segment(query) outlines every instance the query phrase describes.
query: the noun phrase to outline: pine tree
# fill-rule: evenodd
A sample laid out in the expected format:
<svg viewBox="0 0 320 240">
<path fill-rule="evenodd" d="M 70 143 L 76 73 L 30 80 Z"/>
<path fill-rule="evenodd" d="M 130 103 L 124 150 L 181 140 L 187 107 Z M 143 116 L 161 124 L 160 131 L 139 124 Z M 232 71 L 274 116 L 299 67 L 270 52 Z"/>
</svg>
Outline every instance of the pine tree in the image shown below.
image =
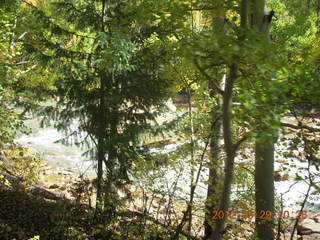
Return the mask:
<svg viewBox="0 0 320 240">
<path fill-rule="evenodd" d="M 61 130 L 68 130 L 73 120 L 77 119 L 79 126 L 71 135 L 82 139 L 78 144 L 82 143 L 91 147 L 91 153 L 97 157 L 97 207 L 102 208 L 111 214 L 117 206 L 117 192 L 120 186 L 129 181 L 130 165 L 135 158 L 140 157 L 146 152 L 146 148 L 139 145 L 139 134 L 144 131 L 152 129 L 151 122 L 159 111 L 155 110 L 161 105 L 167 94 L 168 81 L 160 77 L 159 70 L 166 54 L 162 41 L 179 26 L 179 22 L 173 24 L 172 30 L 164 32 L 166 24 L 161 21 L 155 21 L 155 13 L 148 12 L 148 8 L 152 6 L 152 1 L 71 1 L 46 2 L 36 5 L 29 4 L 34 18 L 29 28 L 33 28 L 34 34 L 29 37 L 29 41 L 36 44 L 26 45 L 30 53 L 36 53 L 37 59 L 45 66 L 50 66 L 56 77 L 56 90 L 55 95 L 60 97 L 56 105 L 48 107 L 45 112 L 48 120 L 56 120 L 55 126 Z M 112 219 L 110 214 L 107 219 Z M 169 16 L 168 21 L 172 21 Z"/>
</svg>

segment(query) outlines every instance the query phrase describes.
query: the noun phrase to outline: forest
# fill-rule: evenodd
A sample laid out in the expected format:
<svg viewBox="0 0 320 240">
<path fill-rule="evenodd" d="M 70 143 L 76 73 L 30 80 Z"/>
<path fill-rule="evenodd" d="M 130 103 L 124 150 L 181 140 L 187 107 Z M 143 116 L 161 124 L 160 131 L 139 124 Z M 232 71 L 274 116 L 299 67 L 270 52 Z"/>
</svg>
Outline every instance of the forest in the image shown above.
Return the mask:
<svg viewBox="0 0 320 240">
<path fill-rule="evenodd" d="M 0 239 L 7 240 L 277 240 L 320 240 L 320 0 L 14 0 L 0 0 Z"/>
</svg>

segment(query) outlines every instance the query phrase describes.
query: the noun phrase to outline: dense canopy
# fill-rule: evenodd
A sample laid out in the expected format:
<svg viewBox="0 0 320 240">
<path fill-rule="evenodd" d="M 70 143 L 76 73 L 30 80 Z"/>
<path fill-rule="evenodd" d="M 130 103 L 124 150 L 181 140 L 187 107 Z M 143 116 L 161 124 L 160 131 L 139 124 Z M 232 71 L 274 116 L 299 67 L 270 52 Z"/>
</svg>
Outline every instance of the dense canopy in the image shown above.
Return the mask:
<svg viewBox="0 0 320 240">
<path fill-rule="evenodd" d="M 1 0 L 0 6 L 0 239 L 127 239 L 164 240 L 193 239 L 258 239 L 263 240 L 298 239 L 298 234 L 310 239 L 319 239 L 320 185 L 320 117 L 320 0 L 310 0 L 83 0 Z"/>
</svg>

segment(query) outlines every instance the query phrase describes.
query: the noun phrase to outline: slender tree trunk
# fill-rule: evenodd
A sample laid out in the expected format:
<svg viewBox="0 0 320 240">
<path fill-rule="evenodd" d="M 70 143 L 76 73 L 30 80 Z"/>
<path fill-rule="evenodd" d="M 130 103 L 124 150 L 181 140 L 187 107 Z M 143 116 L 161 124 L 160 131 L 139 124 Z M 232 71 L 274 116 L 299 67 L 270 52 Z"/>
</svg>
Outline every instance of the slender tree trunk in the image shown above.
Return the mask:
<svg viewBox="0 0 320 240">
<path fill-rule="evenodd" d="M 14 20 L 13 22 L 13 26 L 11 31 L 12 31 L 9 38 L 9 46 L 8 48 L 9 60 L 12 61 L 13 56 L 15 48 L 15 32 L 17 25 L 17 12 L 15 12 Z M 5 81 L 3 82 L 8 83 L 10 75 L 10 70 L 6 68 L 5 69 L 4 77 Z"/>
<path fill-rule="evenodd" d="M 116 176 L 115 167 L 118 156 L 117 150 L 114 142 L 116 137 L 117 137 L 118 131 L 118 122 L 119 120 L 118 113 L 117 109 L 112 109 L 112 114 L 110 114 L 112 119 L 109 119 L 111 124 L 110 125 L 109 141 L 110 146 L 108 148 L 108 158 L 106 162 L 106 166 L 107 174 L 105 188 L 105 197 L 104 201 L 105 207 L 105 214 L 107 217 L 107 222 L 111 222 L 111 221 L 116 209 L 116 200 L 117 202 L 116 195 L 117 193 L 115 187 Z"/>
<path fill-rule="evenodd" d="M 217 106 L 217 108 L 213 109 L 211 126 L 212 136 L 210 142 L 210 159 L 209 174 L 207 196 L 205 208 L 205 220 L 204 224 L 205 228 L 205 239 L 208 239 L 212 233 L 213 225 L 212 211 L 217 207 L 218 197 L 220 196 L 222 179 L 221 166 L 222 167 L 220 146 L 219 142 L 221 137 L 221 131 L 222 123 L 220 119 L 218 119 L 219 115 L 220 114 L 218 110 L 221 106 Z"/>
<path fill-rule="evenodd" d="M 106 135 L 105 137 L 106 129 L 106 101 L 105 97 L 106 81 L 105 76 L 102 76 L 106 73 L 100 73 L 100 86 L 99 93 L 100 97 L 99 102 L 99 115 L 97 112 L 98 118 L 97 116 L 98 122 L 98 132 L 97 134 L 98 138 L 97 145 L 98 143 L 97 150 L 97 159 L 98 163 L 97 176 L 97 195 L 96 208 L 98 209 L 102 209 L 102 200 L 103 202 L 102 194 L 103 172 L 103 165 L 105 161 L 106 150 L 105 149 L 105 143 Z M 105 12 L 105 0 L 102 0 L 102 4 L 101 27 L 101 31 L 104 32 L 105 30 L 104 22 Z"/>
<path fill-rule="evenodd" d="M 320 37 L 320 0 L 317 1 L 317 7 L 316 5 L 317 9 L 316 10 L 317 14 L 317 18 L 316 22 L 317 20 L 316 26 L 317 24 L 317 31 L 316 36 Z M 316 66 L 317 64 L 316 69 L 316 78 L 319 79 L 320 79 L 320 58 L 318 61 L 317 59 Z"/>
<path fill-rule="evenodd" d="M 17 15 L 17 11 L 15 11 L 15 14 L 13 22 L 12 33 L 10 34 L 9 45 L 9 50 L 10 56 L 13 52 L 15 47 L 15 32 L 17 25 L 18 18 Z"/>
<path fill-rule="evenodd" d="M 218 98 L 217 105 L 212 109 L 211 116 L 211 133 L 210 146 L 209 157 L 210 161 L 207 196 L 205 207 L 205 220 L 204 224 L 205 230 L 205 239 L 208 239 L 211 235 L 214 228 L 214 220 L 212 214 L 213 210 L 218 208 L 219 204 L 219 200 L 221 197 L 222 191 L 223 175 L 222 171 L 223 167 L 223 163 L 222 159 L 221 152 L 222 145 L 220 144 L 222 129 L 221 111 L 222 105 L 222 100 L 220 95 L 214 92 L 214 87 L 209 83 L 210 96 L 213 98 L 215 97 Z M 225 74 L 224 74 L 220 85 L 223 86 L 225 81 Z"/>
<path fill-rule="evenodd" d="M 191 175 L 190 184 L 191 182 L 190 189 L 190 198 L 189 202 L 190 208 L 188 216 L 188 233 L 191 234 L 192 220 L 193 200 L 193 195 L 194 195 L 193 191 L 193 187 L 195 183 L 194 180 L 194 171 L 195 173 L 194 166 L 195 162 L 194 161 L 194 146 L 195 148 L 194 133 L 193 115 L 192 112 L 192 99 L 191 90 L 189 87 L 188 92 L 189 97 L 188 102 L 188 106 L 190 130 L 190 148 L 191 166 L 190 177 Z"/>
<path fill-rule="evenodd" d="M 97 169 L 97 197 L 96 208 L 98 209 L 102 209 L 102 199 L 103 201 L 102 194 L 103 172 L 103 164 L 105 160 L 105 153 L 106 155 L 105 146 L 105 113 L 105 99 L 104 95 L 105 85 L 104 79 L 101 78 L 100 83 L 100 94 L 99 111 L 98 130 L 97 153 L 98 168 Z"/>
<path fill-rule="evenodd" d="M 260 125 L 258 128 L 258 139 L 260 139 L 263 134 L 263 141 L 257 140 L 255 144 L 255 194 L 256 212 L 256 216 L 262 216 L 262 212 L 270 211 L 274 216 L 274 144 L 275 136 L 266 136 L 265 132 L 271 132 L 269 127 L 260 120 Z M 269 27 L 272 17 L 268 16 L 266 12 L 266 0 L 252 0 L 253 11 L 252 26 L 257 30 L 270 42 Z M 264 219 L 256 218 L 256 233 L 258 238 L 262 240 L 274 240 L 273 217 L 269 219 Z"/>
<path fill-rule="evenodd" d="M 215 240 L 219 240 L 223 239 L 224 229 L 225 231 L 225 225 L 227 218 L 227 212 L 229 208 L 230 204 L 231 190 L 231 186 L 233 178 L 234 168 L 234 161 L 236 153 L 238 147 L 245 138 L 241 139 L 235 144 L 233 143 L 232 136 L 232 114 L 231 110 L 232 102 L 232 96 L 234 84 L 237 78 L 238 71 L 238 67 L 237 58 L 234 56 L 232 62 L 229 66 L 229 74 L 226 80 L 223 95 L 222 116 L 223 136 L 225 148 L 226 157 L 225 164 L 225 173 L 223 185 L 222 196 L 219 209 L 218 210 L 225 213 L 222 219 L 217 220 L 214 232 L 211 235 L 211 239 Z M 247 28 L 248 12 L 248 0 L 242 0 L 240 6 L 241 28 Z M 244 34 L 239 38 L 241 46 L 241 42 L 244 38 Z"/>
<path fill-rule="evenodd" d="M 232 141 L 232 137 L 231 120 L 232 116 L 231 112 L 232 92 L 234 83 L 237 77 L 238 66 L 235 60 L 230 66 L 229 74 L 226 80 L 226 84 L 223 96 L 222 116 L 223 124 L 223 135 L 225 147 L 226 156 L 225 167 L 225 174 L 222 193 L 222 196 L 219 209 L 225 213 L 227 212 L 230 204 L 231 186 L 233 177 L 234 165 L 234 161 L 236 150 L 235 146 Z M 225 228 L 225 224 L 227 219 L 227 214 L 224 214 L 223 218 L 217 220 L 214 232 L 212 233 L 211 238 L 214 240 L 219 240 L 223 239 L 223 233 Z"/>
<path fill-rule="evenodd" d="M 317 23 L 316 21 L 317 29 L 317 35 L 320 35 L 320 0 L 318 0 L 317 3 L 317 21 L 316 19 Z"/>
<path fill-rule="evenodd" d="M 222 168 L 223 164 L 221 154 L 221 147 L 220 142 L 222 135 L 221 136 L 222 125 L 221 116 L 222 100 L 220 95 L 215 91 L 214 87 L 210 81 L 208 84 L 209 94 L 212 99 L 217 98 L 217 106 L 214 107 L 211 112 L 211 133 L 210 146 L 209 157 L 210 161 L 209 166 L 209 173 L 207 195 L 205 206 L 205 222 L 204 220 L 205 235 L 204 239 L 208 239 L 211 235 L 213 231 L 214 227 L 214 220 L 212 215 L 212 211 L 218 208 L 219 200 L 221 196 L 222 190 L 222 185 L 223 179 Z M 214 34 L 223 34 L 225 31 L 225 12 L 222 8 L 213 13 L 212 20 L 213 24 L 212 25 Z M 225 78 L 225 74 L 223 72 L 223 77 L 219 80 L 218 85 L 224 85 Z M 217 1 L 218 5 L 223 6 L 223 1 Z"/>
</svg>

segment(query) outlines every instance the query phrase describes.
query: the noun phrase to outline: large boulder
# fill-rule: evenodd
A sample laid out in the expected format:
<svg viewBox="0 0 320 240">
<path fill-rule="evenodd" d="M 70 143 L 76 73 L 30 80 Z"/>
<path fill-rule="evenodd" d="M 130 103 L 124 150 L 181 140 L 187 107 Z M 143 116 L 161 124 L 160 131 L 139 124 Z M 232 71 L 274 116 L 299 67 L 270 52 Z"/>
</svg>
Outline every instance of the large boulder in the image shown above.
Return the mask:
<svg viewBox="0 0 320 240">
<path fill-rule="evenodd" d="M 304 221 L 299 222 L 297 226 L 297 230 L 299 235 L 313 235 L 313 237 L 318 237 L 316 238 L 309 238 L 312 239 L 318 239 L 320 236 L 320 229 L 319 214 L 314 216 L 303 220 Z M 305 239 L 304 237 L 303 239 Z"/>
</svg>

